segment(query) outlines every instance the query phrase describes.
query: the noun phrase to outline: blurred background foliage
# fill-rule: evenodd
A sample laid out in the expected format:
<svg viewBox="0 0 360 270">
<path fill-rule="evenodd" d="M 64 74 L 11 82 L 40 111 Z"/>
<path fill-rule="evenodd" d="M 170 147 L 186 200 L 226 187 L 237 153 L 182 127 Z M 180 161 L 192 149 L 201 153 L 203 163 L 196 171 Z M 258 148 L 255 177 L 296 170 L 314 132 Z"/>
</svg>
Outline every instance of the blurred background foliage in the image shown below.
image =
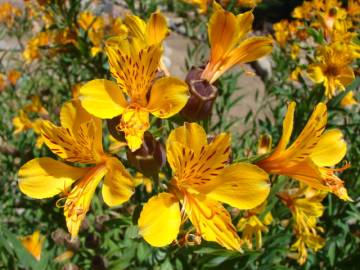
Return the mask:
<svg viewBox="0 0 360 270">
<path fill-rule="evenodd" d="M 117 208 L 104 207 L 100 194 L 94 197 L 91 209 L 82 227 L 77 242 L 71 242 L 67 232 L 62 210 L 55 207 L 56 199 L 33 200 L 20 193 L 17 184 L 17 172 L 22 164 L 34 157 L 53 156 L 47 148 L 36 146 L 38 135 L 34 126 L 24 127 L 22 132 L 14 133 L 16 127 L 13 121 L 27 105 L 36 103 L 36 96 L 45 110 L 28 110 L 27 115 L 32 123 L 36 119 L 51 119 L 57 124 L 61 104 L 76 95 L 77 84 L 96 78 L 111 78 L 106 56 L 103 51 L 103 41 L 114 32 L 121 31 L 109 14 L 109 7 L 131 12 L 147 20 L 153 11 L 160 10 L 168 17 L 170 30 L 191 41 L 187 48 L 182 48 L 187 55 L 183 62 L 184 72 L 195 66 L 204 65 L 209 51 L 207 39 L 207 22 L 211 12 L 200 13 L 197 7 L 184 1 L 171 0 L 79 1 L 14 1 L 12 8 L 7 15 L 5 5 L 0 10 L 0 43 L 12 42 L 0 50 L 0 180 L 0 269 L 225 269 L 357 269 L 360 256 L 359 242 L 360 202 L 360 108 L 359 104 L 342 106 L 343 99 L 351 90 L 356 101 L 360 99 L 359 59 L 353 66 L 357 78 L 341 92 L 328 102 L 329 113 L 328 128 L 338 127 L 342 130 L 348 143 L 347 160 L 352 167 L 340 174 L 354 202 L 343 202 L 330 193 L 323 202 L 325 211 L 318 224 L 324 229 L 325 246 L 316 253 L 310 250 L 306 263 L 301 266 L 289 255 L 291 245 L 294 241 L 291 224 L 291 213 L 275 194 L 291 182 L 282 177 L 272 178 L 273 187 L 264 214 L 271 211 L 273 221 L 263 235 L 263 246 L 257 250 L 244 249 L 244 253 L 229 252 L 217 245 L 204 242 L 200 245 L 173 245 L 167 248 L 153 248 L 139 237 L 136 225 L 142 203 L 158 191 L 156 185 L 149 189 L 140 184 L 130 202 Z M 237 160 L 256 155 L 258 138 L 264 134 L 271 134 L 274 143 L 278 142 L 281 134 L 283 118 L 289 101 L 297 101 L 294 137 L 300 133 L 316 104 L 324 99 L 324 87 L 320 84 L 311 84 L 302 72 L 296 81 L 289 79 L 297 66 L 307 67 L 299 59 L 291 57 L 291 45 L 282 47 L 276 44 L 270 58 L 271 70 L 253 68 L 264 82 L 265 92 L 260 94 L 256 88 L 253 102 L 256 106 L 251 108 L 242 103 L 246 94 L 242 89 L 250 85 L 241 85 L 239 78 L 249 72 L 237 69 L 229 72 L 216 83 L 219 93 L 213 111 L 212 120 L 201 121 L 208 132 L 214 134 L 227 130 L 232 132 L 232 159 Z M 285 19 L 292 20 L 292 10 L 303 1 L 263 0 L 254 9 L 255 18 L 254 31 L 267 35 L 274 35 L 273 24 Z M 45 237 L 40 261 L 35 260 L 21 244 L 20 237 L 31 234 L 37 229 Z M 105 25 L 100 34 L 94 25 L 82 26 L 80 18 L 83 11 L 90 11 L 97 16 L 103 16 Z M 185 120 L 173 116 L 160 131 L 153 125 L 151 132 L 163 142 L 172 128 Z M 321 44 L 323 38 L 312 25 L 307 25 L 307 34 Z M 228 1 L 227 9 L 237 14 L 250 8 L 236 5 L 237 1 Z M 235 108 L 241 108 L 247 112 L 242 115 L 228 114 Z M 233 219 L 237 222 L 242 214 L 232 209 Z M 125 160 L 125 149 L 119 149 L 118 156 Z M 170 168 L 164 168 L 164 173 L 170 177 Z M 105 136 L 105 144 L 108 148 L 111 141 Z M 305 48 L 313 53 L 315 45 Z"/>
</svg>

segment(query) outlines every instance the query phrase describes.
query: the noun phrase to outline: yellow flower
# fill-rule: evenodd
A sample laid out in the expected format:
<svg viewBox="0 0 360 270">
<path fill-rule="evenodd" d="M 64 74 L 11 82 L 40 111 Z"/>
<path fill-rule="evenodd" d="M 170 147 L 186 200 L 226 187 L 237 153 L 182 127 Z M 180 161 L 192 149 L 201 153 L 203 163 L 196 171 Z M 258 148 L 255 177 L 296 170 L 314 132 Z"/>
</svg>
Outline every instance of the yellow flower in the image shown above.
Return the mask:
<svg viewBox="0 0 360 270">
<path fill-rule="evenodd" d="M 315 252 L 324 246 L 325 241 L 318 233 L 323 231 L 322 228 L 317 226 L 317 219 L 323 215 L 324 207 L 321 202 L 326 197 L 326 192 L 318 191 L 300 184 L 300 188 L 286 191 L 278 194 L 282 201 L 289 207 L 294 219 L 294 232 L 297 239 L 295 243 L 291 246 L 291 250 L 297 250 L 298 253 L 297 258 L 299 264 L 304 264 L 307 258 L 307 247 L 312 249 Z"/>
<path fill-rule="evenodd" d="M 310 186 L 317 189 L 332 192 L 340 198 L 344 200 L 351 200 L 347 193 L 342 180 L 335 175 L 335 172 L 348 168 L 348 166 L 338 169 L 328 168 L 335 165 L 341 161 L 345 155 L 347 147 L 340 130 L 334 129 L 325 131 L 325 127 L 327 120 L 327 108 L 325 104 L 319 102 L 303 130 L 290 147 L 287 147 L 293 130 L 293 121 L 296 102 L 291 102 L 287 113 L 283 123 L 283 134 L 276 148 L 271 152 L 269 156 L 259 161 L 257 165 L 269 173 L 274 174 L 289 176 Z"/>
<path fill-rule="evenodd" d="M 21 10 L 10 3 L 8 2 L 4 2 L 6 3 L 0 4 L 0 23 L 4 23 L 8 26 L 6 27 L 12 27 L 13 23 L 14 24 L 16 17 L 21 15 Z"/>
<path fill-rule="evenodd" d="M 21 72 L 20 72 L 16 70 L 10 70 L 7 76 L 8 76 L 8 79 L 13 86 L 15 86 L 18 80 L 21 76 Z"/>
<path fill-rule="evenodd" d="M 121 119 L 117 128 L 125 133 L 125 137 L 129 147 L 133 151 L 137 150 L 142 144 L 144 132 L 149 128 L 149 115 L 150 113 L 159 118 L 167 118 L 172 116 L 179 112 L 187 102 L 188 96 L 188 86 L 182 81 L 173 77 L 163 77 L 156 80 L 156 73 L 159 66 L 160 59 L 162 52 L 160 45 L 141 46 L 142 41 L 134 37 L 132 45 L 126 40 L 119 42 L 117 46 L 107 46 L 106 50 L 108 55 L 111 73 L 117 82 L 99 79 L 91 81 L 82 86 L 80 90 L 80 99 L 84 108 L 90 113 L 98 117 L 105 119 L 110 119 L 121 114 Z"/>
<path fill-rule="evenodd" d="M 82 28 L 87 33 L 90 40 L 94 46 L 91 49 L 91 54 L 93 57 L 97 55 L 102 49 L 101 46 L 102 46 L 102 42 L 104 38 L 104 20 L 102 17 L 93 15 L 90 11 L 84 11 L 79 14 L 78 23 L 81 29 Z"/>
<path fill-rule="evenodd" d="M 325 46 L 320 49 L 320 53 L 318 57 L 318 62 L 310 65 L 308 69 L 308 74 L 311 80 L 312 80 L 316 83 L 323 83 L 325 88 L 325 93 L 326 97 L 330 99 L 336 94 L 337 89 L 344 90 L 346 86 L 350 84 L 354 80 L 355 76 L 353 71 L 350 65 L 352 61 L 352 53 L 347 50 L 347 47 L 343 46 L 340 44 L 334 44 L 331 46 Z"/>
<path fill-rule="evenodd" d="M 48 115 L 48 111 L 44 108 L 42 104 L 39 96 L 32 96 L 31 99 L 31 103 L 23 107 L 23 110 L 26 112 L 30 112 L 37 113 L 45 115 Z"/>
<path fill-rule="evenodd" d="M 20 110 L 19 113 L 19 115 L 13 118 L 12 121 L 14 128 L 15 128 L 14 133 L 14 135 L 32 128 L 33 126 L 32 122 L 28 117 L 24 110 Z"/>
<path fill-rule="evenodd" d="M 298 65 L 291 73 L 289 79 L 294 81 L 298 81 L 299 79 L 299 75 L 301 75 L 302 71 L 302 70 Z"/>
<path fill-rule="evenodd" d="M 173 171 L 173 175 L 168 192 L 163 192 L 151 198 L 144 206 L 138 221 L 140 233 L 148 243 L 156 247 L 166 246 L 176 239 L 185 216 L 189 218 L 196 230 L 196 236 L 206 240 L 216 242 L 228 249 L 240 251 L 241 241 L 236 232 L 235 228 L 232 224 L 230 215 L 222 205 L 221 201 L 239 209 L 250 209 L 262 203 L 269 193 L 268 175 L 262 170 L 254 165 L 246 163 L 239 163 L 227 166 L 230 153 L 230 135 L 223 133 L 214 138 L 212 142 L 208 143 L 206 134 L 203 128 L 196 123 L 186 124 L 173 130 L 170 134 L 166 144 L 168 161 Z M 179 202 L 183 205 L 180 211 Z"/>
<path fill-rule="evenodd" d="M 289 21 L 287 20 L 281 20 L 281 21 L 274 24 L 273 23 L 273 27 L 275 34 L 275 38 L 281 47 L 285 47 L 286 44 L 290 36 L 289 27 Z"/>
<path fill-rule="evenodd" d="M 207 12 L 208 8 L 208 4 L 209 4 L 211 0 L 181 0 L 184 2 L 194 5 L 198 6 L 198 12 L 202 14 Z"/>
<path fill-rule="evenodd" d="M 251 62 L 264 56 L 270 53 L 272 49 L 272 39 L 265 37 L 255 37 L 245 38 L 245 37 L 251 29 L 254 17 L 251 10 L 236 16 L 230 12 L 226 11 L 218 4 L 214 3 L 215 13 L 211 16 L 208 27 L 208 33 L 211 50 L 210 59 L 203 72 L 201 78 L 213 83 L 224 73 L 236 64 Z"/>
<path fill-rule="evenodd" d="M 41 257 L 41 251 L 44 240 L 44 239 L 43 235 L 42 237 L 39 231 L 37 230 L 31 235 L 19 238 L 22 244 L 25 248 L 35 259 L 39 261 Z"/>
<path fill-rule="evenodd" d="M 81 224 L 88 210 L 97 186 L 103 177 L 105 178 L 102 188 L 102 195 L 106 204 L 110 206 L 119 205 L 128 200 L 133 192 L 133 180 L 122 164 L 117 158 L 104 153 L 102 146 L 102 131 L 101 120 L 91 116 L 83 109 L 78 101 L 66 103 L 62 108 L 60 116 L 61 127 L 57 127 L 48 121 L 43 122 L 42 135 L 45 142 L 52 152 L 62 158 L 64 162 L 58 161 L 51 158 L 36 158 L 28 162 L 19 169 L 19 187 L 21 191 L 30 197 L 38 199 L 49 198 L 62 193 L 64 197 L 57 202 L 58 207 L 63 201 L 64 213 L 68 230 L 73 238 L 77 236 Z M 93 166 L 81 167 L 70 166 L 66 162 L 74 162 Z"/>
<path fill-rule="evenodd" d="M 23 52 L 23 56 L 27 62 L 31 62 L 33 60 L 40 58 L 40 49 L 41 47 L 49 45 L 53 37 L 53 36 L 52 32 L 48 31 L 44 31 L 46 32 L 40 32 L 35 35 L 37 36 L 32 37 L 28 42 Z"/>
<path fill-rule="evenodd" d="M 260 249 L 262 245 L 262 233 L 268 232 L 267 226 L 271 223 L 273 219 L 270 211 L 267 213 L 262 220 L 258 216 L 264 209 L 266 203 L 264 203 L 259 206 L 253 209 L 248 210 L 244 216 L 240 219 L 237 225 L 238 230 L 242 232 L 242 238 L 247 245 L 249 249 L 253 249 L 253 239 L 255 236 L 256 249 Z"/>
<path fill-rule="evenodd" d="M 301 49 L 299 45 L 296 43 L 294 43 L 291 47 L 291 55 L 290 55 L 293 60 L 296 60 L 298 57 L 298 55 Z"/>
<path fill-rule="evenodd" d="M 344 107 L 350 106 L 353 105 L 358 104 L 357 100 L 355 99 L 353 91 L 349 91 L 343 98 L 341 101 L 341 106 Z"/>
</svg>

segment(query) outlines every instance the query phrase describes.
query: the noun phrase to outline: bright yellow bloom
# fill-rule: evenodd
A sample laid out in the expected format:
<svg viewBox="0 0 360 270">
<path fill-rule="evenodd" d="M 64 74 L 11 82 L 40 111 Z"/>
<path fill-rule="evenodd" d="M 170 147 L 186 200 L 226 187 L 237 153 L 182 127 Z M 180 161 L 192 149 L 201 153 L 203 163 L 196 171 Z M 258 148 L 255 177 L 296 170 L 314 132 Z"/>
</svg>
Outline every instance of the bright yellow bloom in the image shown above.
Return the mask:
<svg viewBox="0 0 360 270">
<path fill-rule="evenodd" d="M 311 248 L 315 252 L 324 246 L 325 240 L 318 234 L 324 230 L 317 226 L 317 219 L 323 215 L 324 207 L 321 202 L 326 197 L 326 192 L 316 190 L 300 185 L 300 188 L 286 191 L 278 194 L 282 201 L 289 207 L 294 219 L 294 232 L 297 239 L 295 243 L 291 246 L 291 250 L 295 250 L 298 252 L 297 259 L 300 265 L 304 264 L 307 258 L 307 248 Z"/>
<path fill-rule="evenodd" d="M 276 148 L 272 151 L 270 155 L 257 163 L 257 165 L 269 173 L 274 174 L 289 176 L 310 186 L 317 189 L 332 192 L 340 198 L 344 200 L 351 200 L 347 193 L 342 180 L 335 175 L 335 172 L 345 170 L 349 166 L 339 169 L 329 168 L 340 162 L 345 156 L 347 147 L 341 131 L 337 129 L 325 130 L 327 119 L 327 108 L 325 104 L 319 103 L 316 107 L 310 118 L 300 134 L 291 145 L 287 147 L 292 133 L 295 107 L 295 102 L 291 102 L 287 113 L 283 123 L 283 131 L 282 136 Z"/>
<path fill-rule="evenodd" d="M 210 0 L 181 0 L 184 2 L 194 5 L 198 6 L 198 9 L 199 13 L 203 14 L 207 12 L 209 3 L 212 1 Z"/>
<path fill-rule="evenodd" d="M 133 192 L 134 186 L 131 176 L 117 158 L 104 153 L 102 146 L 102 129 L 101 120 L 90 115 L 83 109 L 78 101 L 66 103 L 62 108 L 60 116 L 61 128 L 48 121 L 43 122 L 42 135 L 45 142 L 52 152 L 67 162 L 73 162 L 90 165 L 86 167 L 75 167 L 51 158 L 36 158 L 23 165 L 19 171 L 19 187 L 21 191 L 30 197 L 38 199 L 48 198 L 63 193 L 63 198 L 58 201 L 57 206 L 63 201 L 64 213 L 68 230 L 73 238 L 77 236 L 81 224 L 90 206 L 91 200 L 101 179 L 105 177 L 102 189 L 102 195 L 106 204 L 110 206 L 119 205 L 128 200 Z"/>
<path fill-rule="evenodd" d="M 0 23 L 4 23 L 8 26 L 6 27 L 12 27 L 13 23 L 14 24 L 16 17 L 21 15 L 21 10 L 10 3 L 9 2 L 5 2 L 5 3 L 0 4 Z"/>
<path fill-rule="evenodd" d="M 42 117 L 47 117 L 48 113 L 46 109 L 42 106 L 39 96 L 34 96 L 31 98 L 32 102 L 30 104 L 26 105 L 19 111 L 19 115 L 13 118 L 12 122 L 15 129 L 13 134 L 17 134 L 21 132 L 26 131 L 32 128 L 38 136 L 36 140 L 36 147 L 39 148 L 43 145 L 43 138 L 39 135 L 41 135 L 41 129 L 43 121 Z M 28 113 L 37 113 L 40 117 L 33 120 L 29 118 Z"/>
<path fill-rule="evenodd" d="M 273 24 L 273 28 L 275 33 L 275 38 L 281 47 L 285 47 L 286 44 L 290 36 L 289 29 L 289 21 L 284 19 L 277 23 Z"/>
<path fill-rule="evenodd" d="M 52 36 L 51 32 L 46 31 L 48 32 L 40 32 L 35 36 L 30 39 L 27 44 L 24 51 L 23 50 L 23 55 L 24 59 L 28 62 L 32 62 L 31 61 L 39 58 L 40 56 L 40 47 L 46 46 L 50 44 L 52 37 Z"/>
<path fill-rule="evenodd" d="M 44 237 L 42 236 L 41 235 L 39 231 L 37 230 L 31 235 L 19 238 L 22 244 L 25 248 L 35 259 L 39 261 L 41 257 L 41 253 L 42 247 L 44 241 Z"/>
<path fill-rule="evenodd" d="M 262 233 L 268 232 L 267 226 L 271 223 L 273 219 L 270 211 L 267 213 L 262 220 L 258 216 L 264 209 L 266 203 L 264 203 L 259 206 L 253 209 L 248 210 L 239 221 L 237 225 L 238 230 L 242 232 L 242 238 L 247 245 L 249 249 L 253 249 L 253 239 L 255 236 L 256 249 L 260 249 L 262 246 Z"/>
<path fill-rule="evenodd" d="M 226 11 L 218 4 L 214 3 L 215 12 L 211 17 L 208 26 L 208 33 L 211 50 L 210 60 L 202 74 L 201 78 L 213 83 L 224 73 L 236 64 L 251 62 L 256 60 L 270 53 L 272 49 L 272 39 L 265 37 L 254 37 L 246 38 L 246 36 L 249 32 L 251 30 L 254 17 L 251 10 L 236 16 L 230 12 Z"/>
<path fill-rule="evenodd" d="M 104 38 L 104 20 L 102 17 L 93 15 L 90 11 L 85 11 L 79 14 L 78 22 L 80 27 L 81 28 L 87 32 L 88 36 L 90 40 L 94 46 L 91 49 L 91 54 L 92 56 L 96 56 L 102 49 L 101 50 L 101 45 Z"/>
<path fill-rule="evenodd" d="M 21 76 L 21 72 L 20 72 L 16 70 L 10 70 L 7 75 L 8 79 L 13 86 L 15 86 L 18 80 Z"/>
<path fill-rule="evenodd" d="M 250 209 L 262 203 L 268 195 L 269 191 L 268 175 L 262 170 L 254 165 L 246 163 L 238 163 L 227 166 L 230 154 L 230 135 L 223 133 L 214 138 L 212 142 L 208 143 L 206 134 L 203 128 L 196 123 L 186 124 L 173 130 L 170 134 L 166 144 L 168 161 L 173 171 L 173 177 L 170 183 L 169 190 L 151 198 L 144 206 L 138 221 L 140 233 L 148 243 L 156 247 L 166 246 L 176 239 L 182 223 L 187 215 L 196 230 L 196 236 L 201 237 L 206 240 L 216 242 L 228 249 L 235 250 L 241 250 L 241 241 L 236 232 L 235 228 L 232 224 L 230 215 L 222 205 L 221 201 L 239 209 Z M 181 211 L 178 203 L 183 205 Z"/>
<path fill-rule="evenodd" d="M 311 79 L 316 83 L 323 83 L 325 88 L 325 93 L 326 97 L 330 99 L 336 94 L 336 90 L 345 90 L 345 87 L 353 81 L 355 77 L 354 73 L 350 65 L 352 61 L 352 55 L 351 50 L 349 53 L 348 47 L 343 46 L 340 44 L 334 44 L 331 46 L 325 46 L 320 49 L 320 53 L 318 57 L 318 62 L 310 65 L 308 69 L 308 74 Z"/>
<path fill-rule="evenodd" d="M 160 59 L 162 52 L 160 45 L 143 46 L 141 40 L 134 38 L 131 44 L 126 40 L 119 42 L 117 46 L 107 46 L 106 50 L 108 55 L 111 73 L 117 82 L 99 79 L 91 81 L 82 86 L 80 90 L 80 99 L 84 108 L 90 113 L 98 117 L 105 119 L 110 119 L 121 114 L 121 119 L 117 128 L 125 133 L 125 137 L 128 143 L 129 148 L 133 151 L 137 150 L 142 144 L 144 132 L 149 128 L 149 115 L 150 113 L 159 118 L 167 118 L 172 116 L 179 112 L 184 106 L 188 99 L 188 86 L 182 81 L 173 77 L 163 77 L 156 80 L 156 73 L 159 66 Z"/>
<path fill-rule="evenodd" d="M 358 104 L 357 100 L 355 99 L 353 91 L 349 91 L 343 98 L 341 101 L 341 106 L 344 107 L 350 106 L 353 105 Z"/>
<path fill-rule="evenodd" d="M 289 79 L 294 81 L 298 81 L 299 79 L 299 75 L 303 74 L 302 73 L 302 69 L 298 66 L 291 72 Z"/>
</svg>

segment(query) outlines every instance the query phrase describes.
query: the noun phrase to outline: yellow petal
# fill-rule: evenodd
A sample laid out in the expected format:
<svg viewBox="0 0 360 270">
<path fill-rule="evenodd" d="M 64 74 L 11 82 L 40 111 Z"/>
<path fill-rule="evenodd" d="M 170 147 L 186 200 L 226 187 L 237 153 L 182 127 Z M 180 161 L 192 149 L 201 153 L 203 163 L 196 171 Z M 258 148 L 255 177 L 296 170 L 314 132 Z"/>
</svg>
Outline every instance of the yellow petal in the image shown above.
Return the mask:
<svg viewBox="0 0 360 270">
<path fill-rule="evenodd" d="M 100 166 L 86 168 L 87 172 L 75 185 L 67 196 L 64 207 L 64 214 L 66 221 L 67 227 L 72 239 L 73 239 L 77 236 L 82 222 L 85 218 L 86 214 L 89 210 L 92 198 L 94 195 L 97 186 L 103 177 L 107 172 L 108 168 L 104 165 L 98 165 Z"/>
<path fill-rule="evenodd" d="M 54 160 L 50 158 L 37 158 L 39 159 L 34 159 L 28 162 L 21 167 L 18 174 L 19 182 L 18 182 L 21 192 L 33 198 L 39 199 L 52 197 L 60 193 L 68 190 L 72 183 L 81 177 L 86 172 L 86 168 L 79 168 L 70 166 L 62 162 Z"/>
<path fill-rule="evenodd" d="M 107 80 L 101 79 L 96 79 L 98 80 L 93 80 L 87 83 L 80 88 L 80 98 L 82 106 L 91 114 L 100 118 L 107 119 L 112 118 L 121 114 L 127 106 L 127 102 L 124 97 L 121 91 L 115 82 Z"/>
<path fill-rule="evenodd" d="M 168 33 L 168 29 L 167 24 L 165 17 L 160 13 L 162 12 L 156 12 L 152 13 L 146 27 L 146 31 L 147 41 L 149 45 L 162 43 L 161 42 L 164 40 Z"/>
<path fill-rule="evenodd" d="M 128 109 L 123 112 L 120 124 L 120 128 L 125 134 L 125 138 L 128 144 L 128 147 L 133 151 L 137 150 L 142 145 L 144 132 L 149 128 L 149 113 L 146 111 L 135 109 Z"/>
<path fill-rule="evenodd" d="M 355 76 L 352 68 L 348 66 L 347 66 L 343 68 L 342 68 L 338 77 L 338 79 L 343 87 L 345 87 L 351 83 L 355 78 Z"/>
<path fill-rule="evenodd" d="M 323 67 L 318 64 L 311 64 L 308 68 L 307 72 L 309 76 L 310 79 L 316 83 L 320 83 L 324 81 L 325 80 L 325 76 L 322 69 L 322 68 Z"/>
<path fill-rule="evenodd" d="M 333 129 L 325 132 L 321 136 L 319 141 L 311 153 L 310 157 L 315 164 L 319 166 L 334 166 L 342 160 L 346 154 L 347 147 L 341 131 L 337 129 Z"/>
<path fill-rule="evenodd" d="M 109 158 L 107 161 L 109 171 L 106 176 L 102 188 L 102 195 L 105 202 L 110 207 L 119 205 L 125 202 L 130 198 L 134 191 L 134 184 L 131 176 L 126 170 L 122 163 L 116 158 Z"/>
<path fill-rule="evenodd" d="M 218 202 L 208 199 L 204 196 L 188 195 L 185 199 L 184 203 L 187 215 L 201 237 L 208 241 L 216 242 L 228 249 L 233 250 L 240 251 L 241 245 L 241 241 L 231 221 L 231 217 L 225 208 Z"/>
<path fill-rule="evenodd" d="M 145 22 L 139 17 L 134 15 L 129 14 L 125 17 L 124 22 L 129 29 L 129 33 L 133 36 L 140 39 L 145 40 L 145 36 L 147 27 Z"/>
<path fill-rule="evenodd" d="M 293 128 L 294 120 L 294 115 L 296 104 L 295 102 L 291 102 L 288 107 L 288 109 L 285 118 L 283 122 L 283 126 L 281 138 L 278 144 L 272 154 L 272 156 L 274 156 L 285 150 L 285 149 L 288 144 L 290 140 Z"/>
<path fill-rule="evenodd" d="M 163 192 L 151 198 L 144 206 L 139 218 L 138 223 L 140 233 L 147 242 L 153 246 L 160 247 L 168 245 L 177 238 L 181 222 L 181 216 L 179 204 L 178 200 L 172 194 Z"/>
<path fill-rule="evenodd" d="M 229 56 L 225 65 L 227 69 L 232 66 L 238 63 L 245 63 L 254 61 L 270 53 L 271 53 L 273 45 L 273 40 L 269 38 L 265 37 L 252 37 L 243 41 L 237 48 L 233 50 Z"/>
<path fill-rule="evenodd" d="M 254 18 L 252 11 L 247 11 L 236 16 L 237 24 L 239 28 L 238 36 L 238 40 L 242 39 L 247 33 L 251 30 Z"/>
<path fill-rule="evenodd" d="M 231 50 L 238 40 L 239 25 L 237 25 L 237 20 L 234 14 L 230 12 L 219 9 L 211 16 L 208 26 L 208 30 L 209 40 L 211 48 L 211 53 L 210 62 L 214 63 L 218 61 L 223 57 Z"/>
<path fill-rule="evenodd" d="M 172 77 L 163 77 L 155 82 L 151 89 L 149 102 L 147 106 L 147 110 L 157 117 L 162 118 L 168 118 L 174 115 L 180 111 L 184 107 L 187 102 L 189 95 L 188 87 L 186 83 L 176 78 Z"/>
<path fill-rule="evenodd" d="M 99 152 L 103 152 L 102 143 L 102 123 L 100 119 L 88 113 L 81 105 L 80 100 L 72 100 L 72 101 L 65 103 L 62 107 L 60 112 L 60 116 L 61 126 L 68 129 L 76 136 L 78 136 L 81 129 L 81 125 L 86 122 L 91 121 L 94 123 L 95 129 L 95 135 L 94 146 Z"/>
<path fill-rule="evenodd" d="M 288 166 L 290 166 L 297 163 L 305 158 L 307 158 L 313 150 L 313 149 L 320 139 L 320 137 L 324 130 L 327 122 L 327 106 L 323 103 L 319 103 L 315 108 L 310 118 L 300 134 L 292 144 L 282 155 L 282 159 L 288 163 Z"/>
<path fill-rule="evenodd" d="M 161 45 L 153 45 L 149 46 L 142 46 L 140 49 L 130 45 L 128 52 L 124 51 L 121 46 L 111 46 L 107 47 L 106 51 L 109 59 L 110 71 L 113 77 L 117 79 L 118 86 L 123 92 L 130 96 L 132 102 L 144 107 L 147 105 L 147 94 L 151 87 L 155 78 L 157 70 L 159 66 L 161 56 L 163 51 Z"/>
<path fill-rule="evenodd" d="M 267 173 L 255 165 L 247 163 L 237 163 L 229 166 L 222 170 L 222 172 L 216 178 L 209 181 L 207 185 L 202 186 L 198 189 L 203 193 L 206 193 L 209 198 L 228 204 L 239 209 L 250 209 L 255 207 L 262 203 L 268 196 L 270 189 L 269 178 Z"/>
<path fill-rule="evenodd" d="M 45 143 L 53 153 L 57 155 L 63 159 L 70 162 L 78 162 L 86 164 L 93 164 L 97 162 L 99 158 L 103 153 L 98 151 L 94 146 L 95 133 L 96 135 L 95 125 L 93 121 L 86 122 L 81 124 L 76 136 L 67 129 L 63 127 L 58 127 L 48 121 L 44 121 L 42 125 L 42 136 Z"/>
<path fill-rule="evenodd" d="M 167 155 L 171 155 L 171 153 L 169 153 L 168 146 L 173 142 L 177 142 L 191 149 L 196 153 L 200 153 L 202 147 L 206 145 L 207 145 L 207 136 L 205 131 L 199 124 L 195 123 L 185 123 L 183 126 L 173 129 L 170 134 L 167 140 Z"/>
<path fill-rule="evenodd" d="M 34 256 L 35 259 L 39 261 L 41 257 L 42 246 L 44 241 L 44 237 L 42 236 L 38 230 L 36 230 L 32 235 L 26 236 L 21 238 L 20 241 L 27 251 L 28 250 L 31 255 Z"/>
</svg>

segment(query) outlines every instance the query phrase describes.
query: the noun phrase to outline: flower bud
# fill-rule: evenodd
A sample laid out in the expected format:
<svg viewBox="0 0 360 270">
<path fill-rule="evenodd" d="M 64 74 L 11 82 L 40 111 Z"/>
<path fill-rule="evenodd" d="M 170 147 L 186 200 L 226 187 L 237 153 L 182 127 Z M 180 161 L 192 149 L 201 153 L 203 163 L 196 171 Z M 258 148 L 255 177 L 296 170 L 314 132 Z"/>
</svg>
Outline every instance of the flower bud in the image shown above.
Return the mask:
<svg viewBox="0 0 360 270">
<path fill-rule="evenodd" d="M 121 120 L 121 116 L 117 116 L 111 119 L 108 119 L 107 122 L 108 129 L 110 133 L 113 137 L 114 138 L 119 141 L 125 142 L 125 136 L 124 132 L 119 129 L 119 127 L 118 127 Z"/>
<path fill-rule="evenodd" d="M 188 74 L 185 80 L 189 86 L 190 93 L 190 97 L 187 103 L 180 113 L 186 120 L 191 121 L 195 121 L 204 120 L 210 117 L 212 110 L 213 104 L 217 96 L 217 88 L 205 80 L 201 79 L 201 75 L 203 70 L 198 68 L 192 68 Z"/>
<path fill-rule="evenodd" d="M 142 146 L 137 150 L 135 152 L 127 151 L 127 157 L 130 163 L 140 172 L 146 176 L 153 176 L 157 175 L 161 167 L 165 164 L 166 160 L 165 151 L 163 146 L 160 142 L 156 141 L 150 132 L 146 131 L 144 134 L 144 138 Z"/>
</svg>

